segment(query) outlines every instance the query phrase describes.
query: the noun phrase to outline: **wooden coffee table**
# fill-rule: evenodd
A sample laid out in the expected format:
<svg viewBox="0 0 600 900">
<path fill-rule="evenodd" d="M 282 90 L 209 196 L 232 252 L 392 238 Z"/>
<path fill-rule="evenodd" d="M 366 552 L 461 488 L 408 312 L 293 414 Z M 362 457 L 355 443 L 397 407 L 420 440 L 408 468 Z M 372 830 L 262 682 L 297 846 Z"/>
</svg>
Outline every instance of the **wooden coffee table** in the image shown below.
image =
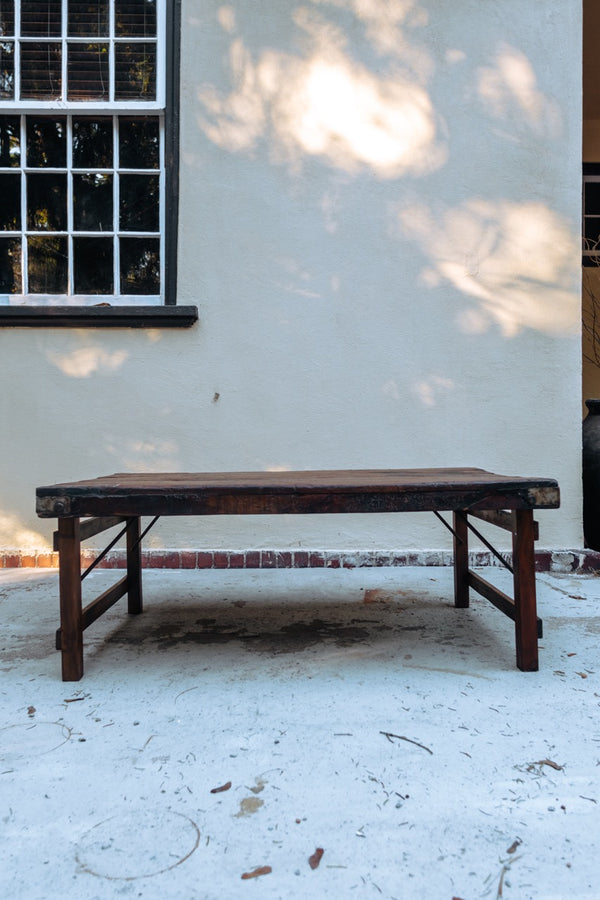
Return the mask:
<svg viewBox="0 0 600 900">
<path fill-rule="evenodd" d="M 474 589 L 514 621 L 517 667 L 525 672 L 538 670 L 538 638 L 541 634 L 541 621 L 537 619 L 534 544 L 538 534 L 532 511 L 559 507 L 558 483 L 552 479 L 503 476 L 475 468 L 437 468 L 429 469 L 195 473 L 117 474 L 82 481 L 39 487 L 36 492 L 38 516 L 59 518 L 55 544 L 59 556 L 60 627 L 56 643 L 62 654 L 62 680 L 75 682 L 83 676 L 83 631 L 127 593 L 129 614 L 142 613 L 141 517 L 277 514 L 397 513 L 412 511 L 451 512 L 453 537 L 454 557 L 454 601 L 457 608 L 469 606 L 469 589 Z M 82 601 L 81 542 L 122 522 L 127 545 L 127 573 L 120 581 L 84 607 Z M 472 530 L 513 572 L 514 597 L 509 597 L 468 567 L 468 530 Z M 504 559 L 472 525 L 473 516 L 512 533 L 512 563 Z"/>
</svg>

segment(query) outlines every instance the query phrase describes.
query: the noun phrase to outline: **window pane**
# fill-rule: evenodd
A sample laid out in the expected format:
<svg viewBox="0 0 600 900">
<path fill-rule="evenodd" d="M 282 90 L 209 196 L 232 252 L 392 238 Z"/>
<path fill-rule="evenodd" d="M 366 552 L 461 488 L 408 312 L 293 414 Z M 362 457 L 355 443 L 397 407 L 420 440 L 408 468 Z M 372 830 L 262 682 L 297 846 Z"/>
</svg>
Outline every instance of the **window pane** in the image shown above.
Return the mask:
<svg viewBox="0 0 600 900">
<path fill-rule="evenodd" d="M 97 119 L 73 118 L 73 167 L 78 168 L 112 168 L 113 148 L 112 119 L 106 117 Z"/>
<path fill-rule="evenodd" d="M 107 36 L 109 32 L 108 0 L 96 0 L 96 2 L 89 2 L 89 0 L 69 0 L 68 7 L 68 36 Z"/>
<path fill-rule="evenodd" d="M 34 117 L 28 116 L 26 125 L 27 147 L 26 158 L 28 167 L 48 167 L 57 168 L 66 166 L 66 117 L 53 118 L 49 117 Z"/>
<path fill-rule="evenodd" d="M 78 231 L 113 231 L 113 176 L 97 174 L 73 175 L 73 185 L 74 229 Z"/>
<path fill-rule="evenodd" d="M 0 176 L 0 196 L 2 200 L 0 204 L 0 231 L 11 231 L 20 230 L 21 226 L 21 174 L 5 174 Z"/>
<path fill-rule="evenodd" d="M 109 44 L 69 44 L 68 51 L 67 86 L 67 94 L 68 100 L 83 100 L 100 99 L 107 100 L 109 96 Z"/>
<path fill-rule="evenodd" d="M 14 0 L 0 0 L 0 36 L 14 36 Z"/>
<path fill-rule="evenodd" d="M 584 197 L 585 211 L 586 215 L 596 215 L 600 214 L 600 182 L 592 181 L 584 183 Z"/>
<path fill-rule="evenodd" d="M 27 229 L 38 231 L 65 231 L 67 227 L 67 209 L 66 198 L 67 176 L 63 174 L 32 174 L 27 176 Z"/>
<path fill-rule="evenodd" d="M 0 45 L 0 98 L 5 99 L 12 99 L 14 96 L 14 45 L 10 42 L 2 42 Z"/>
<path fill-rule="evenodd" d="M 119 183 L 120 202 L 119 213 L 120 231 L 134 231 L 155 232 L 159 230 L 159 177 L 154 175 L 121 175 Z"/>
<path fill-rule="evenodd" d="M 584 249 L 588 251 L 593 251 L 600 255 L 600 217 L 586 217 L 585 220 Z"/>
<path fill-rule="evenodd" d="M 21 35 L 26 36 L 39 36 L 56 37 L 61 35 L 61 0 L 46 0 L 42 3 L 37 0 L 21 0 Z"/>
<path fill-rule="evenodd" d="M 135 43 L 131 44 L 117 43 L 115 47 L 115 100 L 121 100 L 128 99 L 149 101 L 156 99 L 156 45 L 152 43 Z"/>
<path fill-rule="evenodd" d="M 111 238 L 73 238 L 74 271 L 74 293 L 79 294 L 114 294 L 113 283 L 113 244 Z"/>
<path fill-rule="evenodd" d="M 156 0 L 115 0 L 115 12 L 116 34 L 120 36 L 149 37 L 156 36 Z"/>
<path fill-rule="evenodd" d="M 0 293 L 9 294 L 22 293 L 21 255 L 21 239 L 5 238 L 0 240 Z"/>
<path fill-rule="evenodd" d="M 59 99 L 61 95 L 61 55 L 60 44 L 48 42 L 44 43 L 22 43 L 21 48 L 21 98 L 26 99 L 40 98 L 45 100 L 52 99 Z"/>
<path fill-rule="evenodd" d="M 67 237 L 56 237 L 48 238 L 35 236 L 28 238 L 28 283 L 30 293 L 55 294 L 66 294 L 68 285 L 67 273 L 68 269 L 67 246 Z"/>
<path fill-rule="evenodd" d="M 158 239 L 140 238 L 126 238 L 120 240 L 120 289 L 122 294 L 138 295 L 142 294 L 151 295 L 160 294 L 160 245 Z"/>
<path fill-rule="evenodd" d="M 19 117 L 13 116 L 0 116 L 0 167 L 11 167 L 20 165 L 20 122 Z"/>
<path fill-rule="evenodd" d="M 122 118 L 119 121 L 119 164 L 121 168 L 150 169 L 159 169 L 159 121 L 157 117 L 145 117 L 141 118 L 126 119 Z"/>
</svg>

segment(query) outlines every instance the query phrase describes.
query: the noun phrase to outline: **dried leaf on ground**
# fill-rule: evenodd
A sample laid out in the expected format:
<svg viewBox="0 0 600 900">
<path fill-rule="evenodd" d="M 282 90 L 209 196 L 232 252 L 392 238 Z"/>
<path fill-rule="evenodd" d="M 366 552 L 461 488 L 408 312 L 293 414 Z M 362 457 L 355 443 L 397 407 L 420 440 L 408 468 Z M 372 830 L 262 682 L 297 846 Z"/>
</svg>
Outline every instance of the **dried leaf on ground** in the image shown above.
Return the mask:
<svg viewBox="0 0 600 900">
<path fill-rule="evenodd" d="M 322 857 L 324 853 L 324 848 L 316 848 L 315 852 L 310 856 L 308 861 L 310 866 L 313 870 L 318 867 Z"/>
<path fill-rule="evenodd" d="M 511 845 L 507 850 L 507 854 L 511 854 L 515 853 L 519 846 L 520 846 L 522 842 L 518 837 Z"/>
<path fill-rule="evenodd" d="M 250 872 L 243 873 L 241 877 L 242 880 L 246 880 L 262 876 L 268 874 L 272 873 L 272 867 L 268 866 L 261 866 Z"/>
<path fill-rule="evenodd" d="M 529 764 L 529 767 L 546 765 L 558 771 L 562 771 L 564 767 L 549 759 L 543 759 Z"/>
<path fill-rule="evenodd" d="M 213 794 L 215 794 L 227 791 L 231 788 L 233 782 L 229 781 L 228 782 L 218 787 L 213 788 L 210 792 Z"/>
</svg>

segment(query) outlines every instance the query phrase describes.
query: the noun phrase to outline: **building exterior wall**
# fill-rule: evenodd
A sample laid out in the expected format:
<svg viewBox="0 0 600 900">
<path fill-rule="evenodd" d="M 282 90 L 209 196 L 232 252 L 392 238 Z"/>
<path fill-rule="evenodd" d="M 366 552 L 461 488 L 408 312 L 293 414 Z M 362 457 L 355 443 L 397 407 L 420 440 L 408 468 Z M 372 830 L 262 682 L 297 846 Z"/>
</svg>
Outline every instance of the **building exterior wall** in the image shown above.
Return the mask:
<svg viewBox="0 0 600 900">
<path fill-rule="evenodd" d="M 577 0 L 454 0 L 309 0 L 298 2 L 183 0 L 178 301 L 199 305 L 199 324 L 187 330 L 0 329 L 0 356 L 4 387 L 0 401 L 2 480 L 0 491 L 0 548 L 48 547 L 52 523 L 35 519 L 35 486 L 122 471 L 402 467 L 474 465 L 509 474 L 556 476 L 562 488 L 562 509 L 539 515 L 543 547 L 581 547 L 581 345 L 580 318 L 581 10 Z M 153 532 L 150 547 L 444 548 L 449 537 L 432 516 L 382 516 L 169 520 Z"/>
</svg>

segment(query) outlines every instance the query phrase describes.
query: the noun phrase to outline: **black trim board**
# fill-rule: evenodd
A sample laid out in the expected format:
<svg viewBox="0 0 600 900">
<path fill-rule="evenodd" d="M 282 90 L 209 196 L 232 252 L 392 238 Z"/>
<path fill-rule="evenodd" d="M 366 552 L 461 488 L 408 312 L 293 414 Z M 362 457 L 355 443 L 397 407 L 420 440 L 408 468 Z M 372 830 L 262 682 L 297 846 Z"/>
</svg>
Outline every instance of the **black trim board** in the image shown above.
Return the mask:
<svg viewBox="0 0 600 900">
<path fill-rule="evenodd" d="M 185 328 L 193 325 L 198 320 L 198 308 L 192 305 L 96 307 L 92 306 L 47 306 L 43 307 L 25 306 L 0 306 L 0 327 L 126 327 L 130 328 L 175 327 Z"/>
</svg>

